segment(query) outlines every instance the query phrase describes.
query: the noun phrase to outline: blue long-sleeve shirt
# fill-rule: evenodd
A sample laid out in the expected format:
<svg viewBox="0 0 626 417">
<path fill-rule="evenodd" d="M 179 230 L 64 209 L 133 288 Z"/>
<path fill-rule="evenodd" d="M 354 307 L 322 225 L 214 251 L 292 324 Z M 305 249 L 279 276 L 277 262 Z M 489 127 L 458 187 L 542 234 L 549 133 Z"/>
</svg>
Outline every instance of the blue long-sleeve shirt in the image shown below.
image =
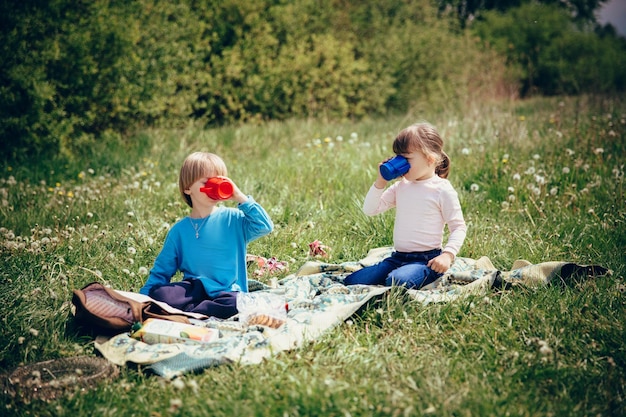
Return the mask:
<svg viewBox="0 0 626 417">
<path fill-rule="evenodd" d="M 237 208 L 220 207 L 209 216 L 199 231 L 198 239 L 190 217 L 185 217 L 174 224 L 168 233 L 161 251 L 157 257 L 148 279 L 139 292 L 148 296 L 151 287 L 168 284 L 177 271 L 183 272 L 183 279 L 200 279 L 209 297 L 214 297 L 223 291 L 248 291 L 246 256 L 248 243 L 271 232 L 274 225 L 264 209 L 249 196 L 246 202 L 239 204 Z M 194 223 L 199 224 L 198 219 Z"/>
</svg>

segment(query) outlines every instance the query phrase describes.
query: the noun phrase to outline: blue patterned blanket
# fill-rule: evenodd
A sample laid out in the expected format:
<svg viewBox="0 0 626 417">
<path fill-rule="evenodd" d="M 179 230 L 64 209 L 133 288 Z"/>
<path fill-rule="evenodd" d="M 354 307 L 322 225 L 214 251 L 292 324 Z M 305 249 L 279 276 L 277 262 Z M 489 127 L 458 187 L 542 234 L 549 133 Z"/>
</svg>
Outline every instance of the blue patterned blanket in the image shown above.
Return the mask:
<svg viewBox="0 0 626 417">
<path fill-rule="evenodd" d="M 385 293 L 390 287 L 357 285 L 345 287 L 342 280 L 351 272 L 378 262 L 391 254 L 392 248 L 384 247 L 371 250 L 366 258 L 359 261 L 334 264 L 315 261 L 306 262 L 299 270 L 270 286 L 257 281 L 251 283 L 245 320 L 242 312 L 230 320 L 192 319 L 194 324 L 218 329 L 221 337 L 214 342 L 197 344 L 173 343 L 147 344 L 124 333 L 109 338 L 97 337 L 95 345 L 97 350 L 112 363 L 122 366 L 131 363 L 146 366 L 161 377 L 169 378 L 227 363 L 258 364 L 264 359 L 283 351 L 293 349 L 313 341 L 354 314 L 369 301 Z M 493 287 L 504 287 L 517 285 L 534 286 L 567 281 L 576 276 L 599 276 L 609 272 L 601 266 L 587 266 L 564 262 L 550 262 L 535 264 L 518 260 L 508 272 L 496 269 L 488 258 L 472 259 L 458 257 L 448 272 L 435 282 L 419 290 L 407 290 L 411 297 L 424 305 L 434 302 L 449 302 L 464 296 L 486 294 Z M 267 311 L 268 300 L 289 308 L 285 311 Z M 249 320 L 250 316 L 267 320 Z M 259 311 L 254 311 L 255 304 Z"/>
</svg>

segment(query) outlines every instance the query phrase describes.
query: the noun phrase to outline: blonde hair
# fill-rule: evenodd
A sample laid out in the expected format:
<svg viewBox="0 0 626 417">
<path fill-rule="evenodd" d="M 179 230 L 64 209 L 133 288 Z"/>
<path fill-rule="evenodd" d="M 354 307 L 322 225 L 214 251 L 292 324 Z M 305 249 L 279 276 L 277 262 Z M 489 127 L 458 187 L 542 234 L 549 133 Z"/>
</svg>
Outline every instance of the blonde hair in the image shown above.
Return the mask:
<svg viewBox="0 0 626 417">
<path fill-rule="evenodd" d="M 449 173 L 450 165 L 450 160 L 447 154 L 443 150 L 443 141 L 435 127 L 428 123 L 423 122 L 414 124 L 404 129 L 398 134 L 393 143 L 393 152 L 399 155 L 416 151 L 420 151 L 429 158 L 435 161 L 436 165 L 435 173 L 442 178 L 447 178 Z"/>
<path fill-rule="evenodd" d="M 185 159 L 180 170 L 179 177 L 179 190 L 181 195 L 188 206 L 193 207 L 191 197 L 184 191 L 190 188 L 192 184 L 202 178 L 220 176 L 227 176 L 227 169 L 223 160 L 218 156 L 212 153 L 206 152 L 194 152 Z"/>
</svg>

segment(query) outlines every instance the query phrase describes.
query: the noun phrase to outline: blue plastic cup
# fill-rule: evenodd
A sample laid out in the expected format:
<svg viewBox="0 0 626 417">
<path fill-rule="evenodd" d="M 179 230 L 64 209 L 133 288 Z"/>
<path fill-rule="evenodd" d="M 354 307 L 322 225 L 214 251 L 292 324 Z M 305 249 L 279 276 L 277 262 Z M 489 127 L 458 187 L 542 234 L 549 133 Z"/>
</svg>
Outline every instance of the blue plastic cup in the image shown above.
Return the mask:
<svg viewBox="0 0 626 417">
<path fill-rule="evenodd" d="M 400 155 L 398 155 L 387 161 L 380 166 L 380 172 L 384 179 L 388 181 L 403 175 L 409 171 L 410 165 L 407 159 Z"/>
</svg>

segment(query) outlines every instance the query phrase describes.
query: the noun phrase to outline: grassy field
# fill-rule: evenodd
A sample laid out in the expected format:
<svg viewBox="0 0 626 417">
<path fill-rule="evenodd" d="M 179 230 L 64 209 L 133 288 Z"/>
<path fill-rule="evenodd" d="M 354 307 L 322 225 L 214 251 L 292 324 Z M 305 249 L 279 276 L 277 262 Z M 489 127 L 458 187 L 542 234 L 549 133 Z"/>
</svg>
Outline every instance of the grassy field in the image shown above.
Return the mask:
<svg viewBox="0 0 626 417">
<path fill-rule="evenodd" d="M 416 121 L 427 120 L 439 128 L 452 161 L 450 180 L 459 192 L 469 230 L 460 257 L 488 256 L 498 268 L 508 270 L 518 258 L 532 262 L 563 261 L 601 265 L 612 270 L 612 275 L 555 286 L 494 291 L 487 297 L 425 307 L 410 300 L 401 290 L 394 290 L 315 343 L 276 356 L 257 366 L 226 365 L 170 382 L 133 367 L 124 368 L 115 382 L 49 403 L 7 400 L 1 415 L 72 416 L 204 416 L 614 416 L 626 414 L 626 209 L 624 186 L 626 155 L 626 101 L 594 97 L 568 97 L 479 105 L 437 114 L 417 113 L 360 122 L 292 121 L 206 130 L 190 126 L 176 130 L 152 130 L 139 133 L 131 143 L 97 151 L 75 164 L 50 170 L 39 165 L 6 167 L 0 179 L 0 283 L 0 368 L 8 371 L 37 361 L 95 353 L 92 338 L 75 327 L 70 310 L 71 291 L 97 279 L 120 290 L 135 291 L 142 285 L 170 225 L 188 213 L 177 191 L 177 173 L 183 158 L 193 150 L 206 150 L 221 154 L 229 168 L 229 176 L 266 208 L 277 226 L 272 234 L 250 244 L 249 253 L 289 262 L 289 274 L 309 259 L 309 243 L 317 239 L 330 248 L 329 262 L 359 260 L 372 248 L 391 244 L 393 214 L 367 218 L 359 209 L 380 160 L 392 155 L 391 144 L 397 131 Z"/>
</svg>

